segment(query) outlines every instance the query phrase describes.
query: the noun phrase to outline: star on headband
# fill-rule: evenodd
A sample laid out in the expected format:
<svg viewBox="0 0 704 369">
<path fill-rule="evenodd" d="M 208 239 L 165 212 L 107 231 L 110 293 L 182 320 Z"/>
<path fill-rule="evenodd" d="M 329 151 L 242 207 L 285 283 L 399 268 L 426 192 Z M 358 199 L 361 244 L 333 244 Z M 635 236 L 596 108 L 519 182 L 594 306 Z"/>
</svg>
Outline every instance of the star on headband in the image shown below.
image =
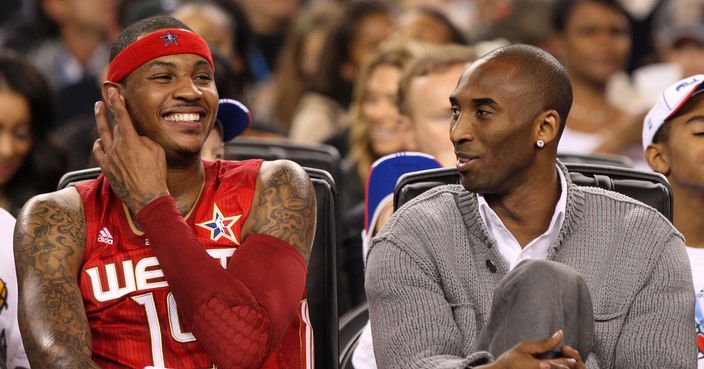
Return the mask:
<svg viewBox="0 0 704 369">
<path fill-rule="evenodd" d="M 167 32 L 167 34 L 163 36 L 159 37 L 165 41 L 163 47 L 166 47 L 172 44 L 176 46 L 180 46 L 179 45 L 176 39 L 180 36 L 176 34 L 172 34 L 171 32 Z"/>
</svg>

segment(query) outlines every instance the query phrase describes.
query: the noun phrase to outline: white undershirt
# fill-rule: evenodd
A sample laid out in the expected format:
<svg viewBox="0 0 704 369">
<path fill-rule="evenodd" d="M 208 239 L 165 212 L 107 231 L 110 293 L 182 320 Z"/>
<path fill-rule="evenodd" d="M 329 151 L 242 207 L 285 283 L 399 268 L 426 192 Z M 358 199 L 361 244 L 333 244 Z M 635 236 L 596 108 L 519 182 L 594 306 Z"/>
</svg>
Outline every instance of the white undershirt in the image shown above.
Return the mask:
<svg viewBox="0 0 704 369">
<path fill-rule="evenodd" d="M 695 292 L 695 297 L 700 308 L 704 309 L 704 249 L 690 247 L 686 247 L 687 252 L 692 272 L 694 292 Z M 704 354 L 700 350 L 698 353 L 698 369 L 704 369 Z"/>
<path fill-rule="evenodd" d="M 0 367 L 5 368 L 11 368 L 22 367 L 29 368 L 29 364 L 23 346 L 17 320 L 17 313 L 18 291 L 16 279 L 14 258 L 13 251 L 13 235 L 15 220 L 12 216 L 3 209 L 0 209 L 0 282 L 0 290 L 4 289 L 6 294 L 5 301 L 0 301 L 0 334 L 4 333 L 5 337 L 6 350 L 4 354 L 0 351 Z"/>
<path fill-rule="evenodd" d="M 557 171 L 561 189 L 561 193 L 551 220 L 549 227 L 546 232 L 536 238 L 523 248 L 520 245 L 515 238 L 488 204 L 483 195 L 477 194 L 480 215 L 487 229 L 489 234 L 495 241 L 502 260 L 507 267 L 509 271 L 525 259 L 533 259 L 546 260 L 549 249 L 557 240 L 564 218 L 566 206 L 566 197 L 567 187 L 564 175 L 558 166 Z"/>
</svg>

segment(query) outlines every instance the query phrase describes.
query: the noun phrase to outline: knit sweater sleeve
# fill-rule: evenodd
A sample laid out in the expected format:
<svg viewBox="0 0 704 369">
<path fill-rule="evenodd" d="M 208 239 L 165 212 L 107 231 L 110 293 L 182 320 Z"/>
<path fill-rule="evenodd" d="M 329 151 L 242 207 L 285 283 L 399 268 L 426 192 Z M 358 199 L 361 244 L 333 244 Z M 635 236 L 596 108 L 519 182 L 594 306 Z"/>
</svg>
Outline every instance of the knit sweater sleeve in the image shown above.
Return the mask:
<svg viewBox="0 0 704 369">
<path fill-rule="evenodd" d="M 379 369 L 394 368 L 434 368 L 438 369 L 469 368 L 487 363 L 494 359 L 486 352 L 463 353 L 463 336 L 453 317 L 453 309 L 445 298 L 439 281 L 433 274 L 429 261 L 421 260 L 387 238 L 376 239 L 367 260 L 366 286 L 370 310 L 370 317 L 377 364 Z"/>
<path fill-rule="evenodd" d="M 692 279 L 685 248 L 681 237 L 671 231 L 669 236 L 659 242 L 665 242 L 664 247 L 654 245 L 653 250 L 661 250 L 661 254 L 655 262 L 654 269 L 642 289 L 637 293 L 626 318 L 616 347 L 614 368 L 670 368 L 683 369 L 696 367 L 696 353 L 694 319 L 694 295 L 692 289 Z"/>
</svg>

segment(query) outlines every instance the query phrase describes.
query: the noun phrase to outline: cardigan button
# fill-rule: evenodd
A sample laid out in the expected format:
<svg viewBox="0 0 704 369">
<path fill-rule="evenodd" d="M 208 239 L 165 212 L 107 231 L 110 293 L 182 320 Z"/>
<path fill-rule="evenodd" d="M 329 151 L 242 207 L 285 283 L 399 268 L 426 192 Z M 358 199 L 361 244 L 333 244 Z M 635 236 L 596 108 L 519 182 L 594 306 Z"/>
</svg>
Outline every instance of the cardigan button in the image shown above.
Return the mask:
<svg viewBox="0 0 704 369">
<path fill-rule="evenodd" d="M 491 260 L 487 259 L 486 261 L 486 265 L 490 272 L 492 273 L 496 273 L 496 266 Z"/>
</svg>

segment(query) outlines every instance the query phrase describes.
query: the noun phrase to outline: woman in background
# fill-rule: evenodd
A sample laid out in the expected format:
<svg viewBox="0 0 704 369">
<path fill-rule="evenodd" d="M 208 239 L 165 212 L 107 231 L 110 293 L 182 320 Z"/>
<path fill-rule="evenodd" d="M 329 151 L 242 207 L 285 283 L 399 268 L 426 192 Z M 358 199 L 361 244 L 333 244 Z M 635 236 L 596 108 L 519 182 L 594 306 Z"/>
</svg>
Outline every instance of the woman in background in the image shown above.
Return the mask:
<svg viewBox="0 0 704 369">
<path fill-rule="evenodd" d="M 53 133 L 55 121 L 53 104 L 50 91 L 47 84 L 38 71 L 21 58 L 7 53 L 0 53 L 0 206 L 15 216 L 26 201 L 34 195 L 55 190 L 65 165 L 64 154 L 57 142 L 50 137 Z"/>
<path fill-rule="evenodd" d="M 311 88 L 312 81 L 319 69 L 319 63 L 326 38 L 333 26 L 337 23 L 341 10 L 341 5 L 337 3 L 315 3 L 303 7 L 299 13 L 288 34 L 278 60 L 274 77 L 275 88 L 273 93 L 272 122 L 287 135 L 300 100 L 304 93 Z"/>
<path fill-rule="evenodd" d="M 413 150 L 415 146 L 409 127 L 402 123 L 396 102 L 399 84 L 403 68 L 421 55 L 426 47 L 415 43 L 388 45 L 372 58 L 361 71 L 354 90 L 354 95 L 350 110 L 350 151 L 343 163 L 343 179 L 341 187 L 342 230 L 342 249 L 337 257 L 342 261 L 342 270 L 338 277 L 339 311 L 343 312 L 364 300 L 363 278 L 362 249 L 360 234 L 363 228 L 364 206 L 363 202 L 364 188 L 372 163 L 380 157 L 397 152 Z"/>
<path fill-rule="evenodd" d="M 628 15 L 618 2 L 610 0 L 560 0 L 555 7 L 554 24 L 557 31 L 556 46 L 557 53 L 570 74 L 574 94 L 572 107 L 559 143 L 558 154 L 568 154 L 589 155 L 594 153 L 609 154 L 625 154 L 642 161 L 641 135 L 642 117 L 631 114 L 609 100 L 607 93 L 607 88 L 611 78 L 619 72 L 625 70 L 631 50 L 631 35 Z"/>
<path fill-rule="evenodd" d="M 393 20 L 390 10 L 382 3 L 374 1 L 357 1 L 349 3 L 339 19 L 339 23 L 333 27 L 326 39 L 319 63 L 318 70 L 312 81 L 311 90 L 302 97 L 290 127 L 289 138 L 295 142 L 306 143 L 320 143 L 341 131 L 348 125 L 344 117 L 351 102 L 354 83 L 362 66 L 373 57 L 392 28 Z"/>
</svg>

